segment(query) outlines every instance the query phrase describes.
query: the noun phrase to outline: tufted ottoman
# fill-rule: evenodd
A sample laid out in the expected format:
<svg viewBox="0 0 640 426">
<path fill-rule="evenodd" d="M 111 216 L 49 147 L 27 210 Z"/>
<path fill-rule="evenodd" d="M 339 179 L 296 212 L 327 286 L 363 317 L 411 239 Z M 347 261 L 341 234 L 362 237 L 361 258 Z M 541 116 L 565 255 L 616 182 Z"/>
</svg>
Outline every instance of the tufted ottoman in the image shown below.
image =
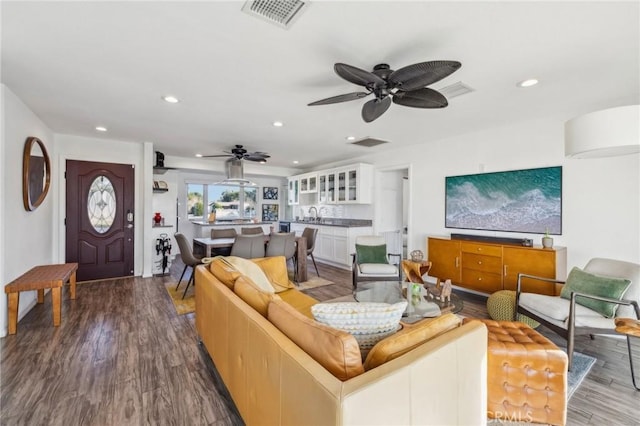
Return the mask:
<svg viewBox="0 0 640 426">
<path fill-rule="evenodd" d="M 487 300 L 487 310 L 491 318 L 495 320 L 506 320 L 510 321 L 513 320 L 515 312 L 515 306 L 516 292 L 512 290 L 501 290 L 491 294 Z M 521 314 L 518 314 L 518 320 L 525 323 L 533 328 L 537 328 L 540 324 L 536 321 Z"/>
<path fill-rule="evenodd" d="M 481 321 L 488 327 L 488 363 L 487 367 L 488 387 L 488 418 L 504 421 L 510 421 L 544 423 L 556 425 L 564 425 L 566 421 L 567 399 L 567 373 L 568 361 L 566 353 L 560 349 L 551 341 L 525 324 L 520 322 L 465 318 L 464 322 L 473 321 Z"/>
</svg>

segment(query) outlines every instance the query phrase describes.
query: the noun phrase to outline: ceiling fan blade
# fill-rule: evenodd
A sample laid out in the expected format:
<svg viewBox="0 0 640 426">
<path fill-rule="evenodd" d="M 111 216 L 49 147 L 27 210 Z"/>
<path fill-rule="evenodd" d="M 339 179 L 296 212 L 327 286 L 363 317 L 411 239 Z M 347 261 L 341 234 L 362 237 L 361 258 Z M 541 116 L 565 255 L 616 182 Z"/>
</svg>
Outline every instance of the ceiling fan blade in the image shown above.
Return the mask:
<svg viewBox="0 0 640 426">
<path fill-rule="evenodd" d="M 377 99 L 371 100 L 365 103 L 362 109 L 362 117 L 365 122 L 372 122 L 383 114 L 388 109 L 391 104 L 391 97 L 386 97 L 381 100 Z"/>
<path fill-rule="evenodd" d="M 393 86 L 405 91 L 412 91 L 427 86 L 440 80 L 450 75 L 461 67 L 461 63 L 456 61 L 431 61 L 418 63 L 401 68 L 395 71 L 389 75 L 388 80 Z"/>
<path fill-rule="evenodd" d="M 342 63 L 336 63 L 334 66 L 334 71 L 342 78 L 352 83 L 366 87 L 376 85 L 384 85 L 387 83 L 382 78 L 370 72 Z"/>
<path fill-rule="evenodd" d="M 349 101 L 359 99 L 369 95 L 371 92 L 354 92 L 351 93 L 340 95 L 335 96 L 317 101 L 308 104 L 308 106 L 324 105 Z"/>
<path fill-rule="evenodd" d="M 393 96 L 393 103 L 405 106 L 419 108 L 443 108 L 447 106 L 448 102 L 445 96 L 435 90 L 427 88 L 422 88 L 417 90 L 407 91 L 398 91 Z"/>
<path fill-rule="evenodd" d="M 223 157 L 235 157 L 235 155 L 231 154 L 222 154 L 220 155 L 202 155 L 203 158 Z"/>
</svg>

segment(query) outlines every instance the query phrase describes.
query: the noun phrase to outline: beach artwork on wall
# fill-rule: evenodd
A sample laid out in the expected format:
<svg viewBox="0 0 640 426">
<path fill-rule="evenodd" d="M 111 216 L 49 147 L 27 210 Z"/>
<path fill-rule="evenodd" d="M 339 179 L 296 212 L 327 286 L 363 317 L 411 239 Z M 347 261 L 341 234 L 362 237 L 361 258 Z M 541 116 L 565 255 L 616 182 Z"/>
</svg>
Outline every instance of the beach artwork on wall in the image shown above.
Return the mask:
<svg viewBox="0 0 640 426">
<path fill-rule="evenodd" d="M 445 228 L 452 228 L 531 233 L 561 235 L 562 231 L 562 166 L 541 168 L 445 177 Z"/>
</svg>

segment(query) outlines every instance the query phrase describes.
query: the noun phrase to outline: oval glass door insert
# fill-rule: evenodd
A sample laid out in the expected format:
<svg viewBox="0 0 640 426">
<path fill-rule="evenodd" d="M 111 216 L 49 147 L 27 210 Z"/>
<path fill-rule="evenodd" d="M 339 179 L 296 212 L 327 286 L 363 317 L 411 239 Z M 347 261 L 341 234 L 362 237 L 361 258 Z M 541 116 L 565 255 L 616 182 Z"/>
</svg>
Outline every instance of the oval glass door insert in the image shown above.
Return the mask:
<svg viewBox="0 0 640 426">
<path fill-rule="evenodd" d="M 100 175 L 94 179 L 89 189 L 87 208 L 90 222 L 96 232 L 103 234 L 107 232 L 113 224 L 116 212 L 116 199 L 113 185 L 109 179 L 104 175 Z"/>
</svg>

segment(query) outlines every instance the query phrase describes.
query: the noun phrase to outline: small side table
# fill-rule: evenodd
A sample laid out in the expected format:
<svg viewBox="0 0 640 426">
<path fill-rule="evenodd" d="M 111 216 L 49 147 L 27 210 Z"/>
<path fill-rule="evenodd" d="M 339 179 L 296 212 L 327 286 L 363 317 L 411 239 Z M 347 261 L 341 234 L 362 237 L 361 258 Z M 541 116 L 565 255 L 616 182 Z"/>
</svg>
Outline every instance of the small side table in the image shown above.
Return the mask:
<svg viewBox="0 0 640 426">
<path fill-rule="evenodd" d="M 405 280 L 416 283 L 424 284 L 424 280 L 421 278 L 424 274 L 428 273 L 432 266 L 432 262 L 428 261 L 415 262 L 411 260 L 405 259 L 401 263 L 403 272 L 405 276 Z"/>
<path fill-rule="evenodd" d="M 629 318 L 616 318 L 615 322 L 616 328 L 616 332 L 626 335 L 629 358 L 631 373 L 632 382 L 635 389 L 640 391 L 640 387 L 636 384 L 635 373 L 633 363 L 633 356 L 631 346 L 631 337 L 640 338 L 640 320 Z"/>
<path fill-rule="evenodd" d="M 44 303 L 44 289 L 51 288 L 53 310 L 53 326 L 59 326 L 61 322 L 61 289 L 67 280 L 70 284 L 70 299 L 76 299 L 76 272 L 78 267 L 78 263 L 67 263 L 65 264 L 43 265 L 35 267 L 14 280 L 5 286 L 5 292 L 8 298 L 8 334 L 16 334 L 17 330 L 17 323 L 19 300 L 19 293 L 23 291 L 37 290 L 38 297 L 37 302 Z"/>
</svg>

